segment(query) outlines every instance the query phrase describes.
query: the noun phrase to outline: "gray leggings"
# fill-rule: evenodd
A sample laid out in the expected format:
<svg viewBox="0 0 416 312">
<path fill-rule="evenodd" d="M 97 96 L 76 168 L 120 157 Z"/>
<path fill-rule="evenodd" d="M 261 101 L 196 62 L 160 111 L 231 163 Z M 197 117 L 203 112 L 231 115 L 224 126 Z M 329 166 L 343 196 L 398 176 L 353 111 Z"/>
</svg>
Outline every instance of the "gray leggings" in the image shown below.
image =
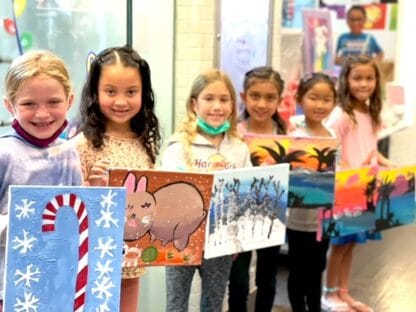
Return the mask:
<svg viewBox="0 0 416 312">
<path fill-rule="evenodd" d="M 201 312 L 221 312 L 226 288 L 230 273 L 232 261 L 232 256 L 224 256 L 206 260 L 204 258 L 200 266 L 188 266 L 166 267 L 167 304 L 166 309 L 167 312 L 188 312 L 188 304 L 192 280 L 196 269 L 198 269 L 202 282 L 200 309 Z"/>
</svg>

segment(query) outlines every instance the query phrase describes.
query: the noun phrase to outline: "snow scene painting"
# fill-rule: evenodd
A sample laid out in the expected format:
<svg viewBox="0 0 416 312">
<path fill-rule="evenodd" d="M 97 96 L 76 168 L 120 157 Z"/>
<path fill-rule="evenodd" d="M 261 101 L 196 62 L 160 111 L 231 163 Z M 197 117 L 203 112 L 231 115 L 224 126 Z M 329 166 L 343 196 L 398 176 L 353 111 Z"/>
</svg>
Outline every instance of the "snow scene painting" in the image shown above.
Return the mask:
<svg viewBox="0 0 416 312">
<path fill-rule="evenodd" d="M 249 146 L 251 158 L 254 165 L 258 165 L 282 163 L 289 163 L 291 168 L 289 179 L 288 207 L 292 208 L 306 208 L 331 207 L 334 200 L 335 169 L 338 144 L 336 138 L 318 137 L 297 137 L 277 135 L 263 135 L 245 134 L 244 139 Z"/>
<path fill-rule="evenodd" d="M 205 173 L 194 173 L 148 170 L 111 169 L 110 174 L 110 184 L 114 186 L 124 186 L 127 190 L 127 201 L 124 230 L 125 249 L 124 258 L 124 266 L 163 266 L 186 265 L 199 265 L 202 259 L 202 255 L 205 238 L 205 227 L 211 195 L 213 180 L 213 175 Z"/>
<path fill-rule="evenodd" d="M 388 229 L 394 227 L 410 224 L 415 222 L 415 177 L 416 167 L 404 167 L 400 168 L 388 169 L 379 171 L 377 177 L 377 186 L 373 196 L 373 200 L 376 212 L 376 222 L 375 227 L 377 231 Z"/>
<path fill-rule="evenodd" d="M 208 259 L 224 255 L 229 255 L 234 253 L 283 244 L 285 240 L 285 217 L 287 204 L 289 164 L 284 164 L 277 165 L 219 171 L 215 173 L 208 223 L 206 233 L 206 240 L 204 257 Z"/>
<path fill-rule="evenodd" d="M 8 234 L 6 252 L 4 311 L 27 312 L 38 312 L 109 311 L 119 311 L 121 265 L 123 241 L 123 224 L 126 193 L 123 188 L 42 187 L 20 186 L 11 186 L 10 190 Z"/>
</svg>

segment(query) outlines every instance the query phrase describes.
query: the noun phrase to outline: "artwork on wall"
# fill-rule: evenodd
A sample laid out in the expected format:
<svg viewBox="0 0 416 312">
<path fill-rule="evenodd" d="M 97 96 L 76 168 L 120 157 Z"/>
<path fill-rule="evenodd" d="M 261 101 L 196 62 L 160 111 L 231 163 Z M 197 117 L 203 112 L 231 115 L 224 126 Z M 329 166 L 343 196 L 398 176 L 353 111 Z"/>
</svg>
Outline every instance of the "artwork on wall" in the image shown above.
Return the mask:
<svg viewBox="0 0 416 312">
<path fill-rule="evenodd" d="M 334 199 L 334 174 L 338 144 L 336 138 L 324 137 L 296 137 L 276 135 L 263 135 L 245 134 L 244 139 L 249 147 L 252 163 L 256 165 L 283 163 L 289 163 L 291 167 L 289 179 L 288 207 L 305 208 L 330 207 Z"/>
<path fill-rule="evenodd" d="M 124 266 L 129 266 L 200 265 L 205 238 L 205 228 L 207 212 L 209 207 L 213 179 L 213 175 L 209 174 L 147 170 L 111 169 L 109 175 L 110 185 L 127 187 L 127 202 L 124 237 L 125 243 Z"/>
<path fill-rule="evenodd" d="M 285 228 L 284 224 L 287 202 L 289 164 L 280 164 L 279 165 L 218 171 L 215 176 L 208 222 L 206 233 L 205 258 L 211 258 L 261 248 L 283 244 L 285 240 Z"/>
<path fill-rule="evenodd" d="M 291 28 L 302 29 L 302 17 L 301 13 L 302 9 L 309 8 L 314 8 L 318 5 L 316 0 L 282 0 L 282 27 L 287 28 Z"/>
<path fill-rule="evenodd" d="M 334 63 L 334 57 L 332 44 L 333 38 L 332 32 L 331 15 L 329 10 L 311 9 L 302 9 L 303 19 L 304 43 L 304 72 L 332 72 Z"/>
<path fill-rule="evenodd" d="M 386 4 L 368 4 L 363 7 L 365 8 L 367 17 L 366 22 L 364 26 L 365 29 L 375 29 L 384 30 L 387 26 L 386 22 L 387 16 L 387 8 L 388 8 Z"/>
<path fill-rule="evenodd" d="M 8 234 L 6 252 L 4 311 L 54 311 L 59 310 L 63 312 L 76 311 L 117 311 L 119 307 L 120 283 L 123 240 L 123 225 L 126 194 L 124 188 L 104 188 L 11 186 L 9 190 L 10 197 Z"/>
<path fill-rule="evenodd" d="M 228 74 L 233 83 L 237 94 L 243 91 L 243 81 L 245 73 L 255 67 L 260 66 L 264 66 L 268 64 L 268 52 L 270 4 L 270 0 L 258 0 L 254 2 L 250 0 L 229 0 L 227 1 L 221 1 L 221 20 L 219 24 L 220 32 L 220 48 L 219 67 Z M 244 105 L 238 96 L 237 101 L 237 111 L 240 116 L 244 111 Z"/>
</svg>

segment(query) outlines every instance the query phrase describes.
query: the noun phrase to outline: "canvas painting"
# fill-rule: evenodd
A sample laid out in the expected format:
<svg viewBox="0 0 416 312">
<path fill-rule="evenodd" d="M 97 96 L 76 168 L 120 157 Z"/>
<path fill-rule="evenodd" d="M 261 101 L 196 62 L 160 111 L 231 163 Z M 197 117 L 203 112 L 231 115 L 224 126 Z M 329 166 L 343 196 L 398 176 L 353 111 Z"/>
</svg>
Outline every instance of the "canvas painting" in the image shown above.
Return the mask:
<svg viewBox="0 0 416 312">
<path fill-rule="evenodd" d="M 296 137 L 276 135 L 263 135 L 245 134 L 244 139 L 249 146 L 252 163 L 256 165 L 283 163 L 289 163 L 291 167 L 289 182 L 288 207 L 299 208 L 306 208 L 331 207 L 334 200 L 335 167 L 338 144 L 336 138 L 318 137 Z"/>
<path fill-rule="evenodd" d="M 40 311 L 44 312 L 101 311 L 119 311 L 121 265 L 123 242 L 123 225 L 126 194 L 124 188 L 103 188 L 11 186 L 9 190 L 10 197 L 9 206 L 9 222 L 6 255 L 4 311 L 29 312 Z"/>
<path fill-rule="evenodd" d="M 125 248 L 124 257 L 124 266 L 164 266 L 187 265 L 199 265 L 202 259 L 202 255 L 205 238 L 205 225 L 210 201 L 213 178 L 213 174 L 146 170 L 111 169 L 109 177 L 111 186 L 124 186 L 127 190 L 127 201 L 124 231 Z"/>
<path fill-rule="evenodd" d="M 377 186 L 377 167 L 365 167 L 357 169 L 348 169 L 337 171 L 335 177 L 335 200 L 333 208 L 329 207 L 322 210 L 320 216 L 320 221 L 322 232 L 318 230 L 318 235 L 326 238 L 331 237 L 343 236 L 375 229 L 376 213 L 375 197 Z"/>
<path fill-rule="evenodd" d="M 333 37 L 332 32 L 331 15 L 329 10 L 315 9 L 302 9 L 303 19 L 303 30 L 305 35 L 304 40 L 304 46 L 305 60 L 304 65 L 305 72 L 332 72 L 334 61 L 333 49 L 332 45 Z"/>
<path fill-rule="evenodd" d="M 375 201 L 376 209 L 376 220 L 375 227 L 377 231 L 413 223 L 415 222 L 415 177 L 416 167 L 404 167 L 400 168 L 388 169 L 379 171 L 377 178 L 377 188 L 375 192 L 373 200 Z"/>
<path fill-rule="evenodd" d="M 208 222 L 206 233 L 205 259 L 261 248 L 283 244 L 285 240 L 285 228 L 284 223 L 287 204 L 289 164 L 280 164 L 278 165 L 228 170 L 215 172 L 215 176 Z"/>
</svg>

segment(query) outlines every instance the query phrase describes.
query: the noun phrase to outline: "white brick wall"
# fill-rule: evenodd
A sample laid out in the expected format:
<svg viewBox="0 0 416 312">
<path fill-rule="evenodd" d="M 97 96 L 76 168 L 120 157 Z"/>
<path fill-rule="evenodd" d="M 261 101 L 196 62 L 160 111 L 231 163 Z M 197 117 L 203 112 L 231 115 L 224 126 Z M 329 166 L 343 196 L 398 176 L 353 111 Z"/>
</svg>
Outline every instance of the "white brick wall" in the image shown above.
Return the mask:
<svg viewBox="0 0 416 312">
<path fill-rule="evenodd" d="M 216 25 L 217 1 L 209 0 L 176 0 L 176 14 L 175 25 L 176 29 L 175 38 L 175 55 L 174 96 L 174 109 L 175 113 L 174 124 L 174 129 L 178 126 L 185 115 L 186 111 L 186 101 L 193 81 L 198 74 L 203 71 L 214 66 L 215 58 Z M 281 0 L 275 0 L 274 3 L 272 34 L 271 65 L 277 69 L 280 69 L 280 44 Z M 200 279 L 198 274 L 195 274 L 190 298 L 189 311 L 199 311 L 200 289 Z M 251 288 L 254 291 L 254 267 L 250 269 L 252 278 L 250 282 Z M 225 298 L 224 307 L 226 311 L 227 304 Z M 255 263 L 255 257 L 253 257 L 253 263 Z"/>
<path fill-rule="evenodd" d="M 174 127 L 177 127 L 185 115 L 186 109 L 186 101 L 193 81 L 199 73 L 214 66 L 214 57 L 215 53 L 214 49 L 215 35 L 215 1 L 209 0 L 176 0 L 176 28 L 175 53 L 174 104 L 175 110 Z"/>
</svg>

